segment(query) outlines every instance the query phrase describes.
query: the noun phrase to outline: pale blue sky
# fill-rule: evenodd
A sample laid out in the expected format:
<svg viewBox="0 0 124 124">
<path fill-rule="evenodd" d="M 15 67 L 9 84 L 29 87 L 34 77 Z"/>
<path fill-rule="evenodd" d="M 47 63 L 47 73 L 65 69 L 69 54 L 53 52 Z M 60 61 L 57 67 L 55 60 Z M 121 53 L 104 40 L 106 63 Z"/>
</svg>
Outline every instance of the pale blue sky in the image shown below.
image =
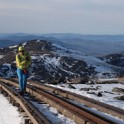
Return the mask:
<svg viewBox="0 0 124 124">
<path fill-rule="evenodd" d="M 92 34 L 124 34 L 124 0 L 0 0 L 0 33 L 15 33 L 19 32 L 32 33 L 40 33 L 38 34 L 47 33 L 71 33 Z"/>
</svg>

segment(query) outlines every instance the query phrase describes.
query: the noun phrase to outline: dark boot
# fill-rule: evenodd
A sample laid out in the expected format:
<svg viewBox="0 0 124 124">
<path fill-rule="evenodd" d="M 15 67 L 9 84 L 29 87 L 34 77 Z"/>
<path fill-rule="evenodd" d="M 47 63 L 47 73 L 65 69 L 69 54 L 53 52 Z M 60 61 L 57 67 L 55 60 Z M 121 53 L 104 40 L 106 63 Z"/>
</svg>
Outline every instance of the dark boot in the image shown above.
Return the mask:
<svg viewBox="0 0 124 124">
<path fill-rule="evenodd" d="M 19 94 L 22 95 L 24 94 L 23 91 L 19 91 Z"/>
<path fill-rule="evenodd" d="M 24 94 L 27 93 L 26 90 L 26 88 L 24 88 L 23 91 Z"/>
</svg>

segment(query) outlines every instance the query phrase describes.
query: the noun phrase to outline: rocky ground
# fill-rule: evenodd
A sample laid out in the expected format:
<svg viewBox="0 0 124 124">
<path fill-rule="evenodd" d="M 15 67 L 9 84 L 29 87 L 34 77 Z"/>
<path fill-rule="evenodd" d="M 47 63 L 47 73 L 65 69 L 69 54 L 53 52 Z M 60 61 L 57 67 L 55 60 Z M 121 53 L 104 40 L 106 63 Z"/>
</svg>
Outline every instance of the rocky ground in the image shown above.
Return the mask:
<svg viewBox="0 0 124 124">
<path fill-rule="evenodd" d="M 30 79 L 35 81 L 53 83 L 64 82 L 69 83 L 67 82 L 76 83 L 84 83 L 90 80 L 95 77 L 95 78 L 99 76 L 99 75 L 105 77 L 103 78 L 117 76 L 117 70 L 120 69 L 120 68 L 107 64 L 99 59 L 91 56 L 86 55 L 77 51 L 72 50 L 47 41 L 41 40 L 33 40 L 23 43 L 23 46 L 24 44 L 26 50 L 31 54 L 32 59 L 32 63 L 30 69 Z M 12 46 L 0 49 L 0 76 L 3 77 L 17 77 L 16 71 L 15 56 L 17 53 L 18 46 L 22 44 Z"/>
<path fill-rule="evenodd" d="M 73 80 L 75 77 L 75 82 L 77 78 L 78 83 L 79 82 L 87 80 L 88 76 L 89 76 L 94 73 L 95 73 L 94 68 L 87 65 L 87 63 L 81 60 L 76 59 L 72 57 L 62 56 L 59 55 L 55 52 L 58 48 L 52 46 L 50 42 L 44 41 L 32 40 L 34 41 L 26 42 L 24 45 L 26 50 L 31 54 L 32 58 L 32 63 L 30 69 L 30 79 L 43 82 L 41 81 L 43 80 L 49 82 L 56 82 L 61 81 L 65 82 L 67 80 Z M 1 55 L 0 62 L 0 76 L 5 77 L 17 77 L 16 73 L 15 56 L 17 53 L 18 46 L 12 46 L 14 47 L 3 48 L 5 49 L 0 49 L 0 57 Z"/>
</svg>

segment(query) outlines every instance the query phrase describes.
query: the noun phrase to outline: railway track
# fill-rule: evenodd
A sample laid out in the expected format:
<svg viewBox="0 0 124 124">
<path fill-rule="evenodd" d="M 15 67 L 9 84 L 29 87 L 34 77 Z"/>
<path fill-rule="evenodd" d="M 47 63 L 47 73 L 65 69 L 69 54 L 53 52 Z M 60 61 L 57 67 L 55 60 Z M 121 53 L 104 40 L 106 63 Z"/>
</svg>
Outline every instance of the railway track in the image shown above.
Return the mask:
<svg viewBox="0 0 124 124">
<path fill-rule="evenodd" d="M 42 90 L 44 89 L 51 92 L 61 96 L 68 99 L 79 102 L 80 103 L 84 104 L 89 107 L 97 109 L 97 110 L 105 113 L 110 114 L 113 116 L 117 116 L 119 118 L 124 120 L 124 110 L 114 106 L 106 104 L 107 103 L 103 103 L 99 101 L 95 100 L 91 98 L 90 98 L 77 94 L 61 89 L 54 87 L 42 84 L 37 82 L 29 81 L 29 84 L 41 89 Z"/>
<path fill-rule="evenodd" d="M 82 96 L 71 93 L 60 89 L 45 85 L 42 85 L 39 83 L 28 81 L 27 90 L 27 92 L 36 97 L 37 99 L 42 101 L 56 108 L 60 112 L 64 115 L 75 120 L 76 123 L 81 124 L 117 124 L 121 123 L 116 120 L 104 115 L 97 111 L 93 110 L 90 109 L 89 107 L 97 108 L 101 111 L 107 111 L 107 113 L 110 113 L 117 116 L 117 114 L 119 118 L 124 119 L 123 117 L 124 115 L 124 110 L 122 110 L 118 108 L 110 106 L 109 104 L 107 107 L 107 105 L 94 100 L 86 97 L 83 98 Z M 4 84 L 13 86 L 18 87 L 17 80 L 13 79 L 9 80 L 3 79 L 1 77 L 0 81 L 2 86 Z M 82 104 L 76 104 L 74 101 L 76 101 L 82 103 Z M 84 105 L 82 105 L 85 104 L 89 106 L 87 107 Z M 120 111 L 116 110 L 117 109 L 119 109 L 119 110 Z"/>
<path fill-rule="evenodd" d="M 53 124 L 46 118 L 45 118 L 43 114 L 37 109 L 36 108 L 31 102 L 23 97 L 17 92 L 10 87 L 11 86 L 1 82 L 0 85 L 1 91 L 4 93 L 6 93 L 10 100 L 14 105 L 18 106 L 20 110 L 25 112 L 26 116 L 27 117 L 28 117 L 25 122 L 26 123 L 40 124 L 44 123 L 42 124 Z"/>
</svg>

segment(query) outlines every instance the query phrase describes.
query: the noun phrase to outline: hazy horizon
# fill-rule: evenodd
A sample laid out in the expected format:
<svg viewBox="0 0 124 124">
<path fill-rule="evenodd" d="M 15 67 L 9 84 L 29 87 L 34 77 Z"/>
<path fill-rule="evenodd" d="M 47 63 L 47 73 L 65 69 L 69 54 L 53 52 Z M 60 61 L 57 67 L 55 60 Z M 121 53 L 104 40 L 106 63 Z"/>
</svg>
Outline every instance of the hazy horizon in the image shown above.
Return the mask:
<svg viewBox="0 0 124 124">
<path fill-rule="evenodd" d="M 121 36 L 122 35 L 123 37 L 124 33 L 123 34 L 119 33 L 121 34 L 108 34 L 110 33 L 106 34 L 95 34 L 91 33 L 93 34 L 88 33 L 90 34 L 80 33 L 74 33 L 66 32 L 68 33 L 58 32 L 44 33 L 33 33 L 19 32 L 0 32 L 0 35 L 16 35 L 14 34 L 21 35 L 55 35 L 53 34 L 57 35 L 61 34 L 59 35 L 63 34 L 67 35 L 65 34 L 69 34 L 72 35 L 70 34 L 75 35 L 87 35 L 91 36 L 89 35 L 93 36 L 91 35 L 96 36 L 101 36 L 99 35 L 104 36 L 104 35 L 107 36 L 119 36 L 120 35 Z"/>
<path fill-rule="evenodd" d="M 82 34 L 86 35 L 89 34 L 94 35 L 99 34 L 97 35 L 106 34 L 113 35 L 124 34 L 124 24 L 123 26 L 124 18 L 124 9 L 123 4 L 124 6 L 124 1 L 122 0 L 103 0 L 105 1 L 99 0 L 67 0 L 35 0 L 23 0 L 19 1 L 15 0 L 1 0 L 0 3 L 0 26 L 1 28 L 0 33 L 17 33 L 22 32 L 34 34 L 39 34 L 60 33 L 71 33 Z"/>
</svg>

